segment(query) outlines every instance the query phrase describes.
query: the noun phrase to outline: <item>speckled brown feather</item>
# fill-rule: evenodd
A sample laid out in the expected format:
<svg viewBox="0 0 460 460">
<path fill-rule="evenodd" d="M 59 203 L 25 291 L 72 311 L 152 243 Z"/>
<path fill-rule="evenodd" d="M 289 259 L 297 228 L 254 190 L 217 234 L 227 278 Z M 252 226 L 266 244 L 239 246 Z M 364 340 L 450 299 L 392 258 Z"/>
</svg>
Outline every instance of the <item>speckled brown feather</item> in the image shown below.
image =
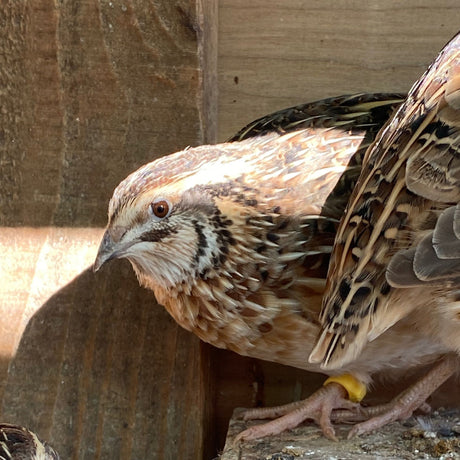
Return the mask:
<svg viewBox="0 0 460 460">
<path fill-rule="evenodd" d="M 339 128 L 326 127 L 316 112 L 312 118 L 304 111 L 304 123 L 318 126 L 288 131 L 284 134 L 272 133 L 258 136 L 258 131 L 245 130 L 245 136 L 253 136 L 241 141 L 187 149 L 144 166 L 124 180 L 115 191 L 109 207 L 109 223 L 106 235 L 117 244 L 135 237 L 142 243 L 117 252 L 116 257 L 126 257 L 131 261 L 141 283 L 153 290 L 160 304 L 164 305 L 179 324 L 213 345 L 230 349 L 242 354 L 313 370 L 319 368 L 307 362 L 312 343 L 319 330 L 318 318 L 331 248 L 347 195 L 347 186 L 356 180 L 359 167 L 346 165 L 356 151 L 361 158 L 365 148 L 396 102 L 394 94 L 390 97 L 357 95 L 343 97 L 347 129 L 343 130 L 343 120 L 338 121 Z M 160 197 L 167 197 L 172 207 L 171 215 L 153 230 L 144 230 L 150 221 L 149 205 Z M 376 359 L 366 364 L 368 369 L 378 369 L 383 361 Z M 327 124 L 332 124 L 330 112 L 322 108 Z M 340 99 L 333 99 L 333 112 L 337 113 Z M 347 369 L 359 369 L 363 362 L 350 365 Z M 357 111 L 355 125 L 351 122 L 354 107 Z M 102 255 L 97 265 L 109 257 Z"/>
<path fill-rule="evenodd" d="M 159 301 L 180 325 L 210 344 L 248 356 L 281 363 L 312 371 L 321 371 L 319 364 L 309 362 L 308 358 L 320 331 L 319 316 L 332 244 L 351 189 L 359 174 L 359 165 L 365 150 L 397 102 L 394 96 L 359 95 L 332 99 L 330 112 L 324 101 L 280 112 L 252 124 L 236 138 L 247 137 L 237 142 L 191 148 L 152 162 L 127 177 L 116 189 L 109 205 L 109 222 L 94 265 L 95 271 L 110 259 L 124 257 L 130 260 L 141 284 L 152 290 Z M 410 367 L 432 363 L 448 350 L 445 346 L 414 331 L 410 320 L 401 322 L 372 344 L 353 362 L 337 370 L 326 370 L 329 375 L 348 373 L 362 385 L 367 386 L 373 374 L 384 369 L 393 376 Z M 326 436 L 335 439 L 329 412 L 335 407 L 349 407 L 345 389 L 337 383 L 329 383 L 316 397 L 312 408 L 308 399 L 302 411 L 295 410 L 280 424 L 264 425 L 268 431 L 243 433 L 243 437 L 273 434 L 317 414 L 317 408 L 322 407 L 319 422 Z M 272 125 L 275 131 L 260 134 L 260 123 L 265 127 Z M 280 129 L 279 120 L 286 120 L 286 129 Z M 158 216 L 155 206 L 160 203 L 162 212 Z M 321 107 L 322 116 L 318 114 L 317 106 Z"/>
<path fill-rule="evenodd" d="M 427 71 L 413 87 L 406 100 L 366 154 L 364 166 L 339 229 L 329 270 L 327 291 L 321 315 L 323 331 L 310 357 L 311 362 L 320 363 L 325 368 L 338 368 L 355 359 L 368 342 L 373 340 L 390 327 L 439 292 L 419 290 L 420 301 L 404 302 L 404 294 L 395 293 L 395 287 L 419 285 L 445 284 L 451 293 L 460 277 L 460 264 L 454 260 L 442 260 L 442 242 L 449 242 L 458 249 L 458 237 L 453 232 L 456 208 L 442 212 L 451 206 L 457 206 L 460 196 L 460 40 L 457 35 L 443 50 Z M 433 240 L 433 229 L 438 238 Z"/>
<path fill-rule="evenodd" d="M 346 186 L 355 181 L 359 173 L 359 164 L 367 146 L 400 99 L 393 94 L 389 96 L 375 95 L 347 96 L 283 111 L 263 120 L 267 130 L 267 120 L 272 120 L 272 127 L 284 125 L 283 134 L 272 132 L 261 135 L 256 122 L 235 137 L 242 140 L 231 143 L 193 148 L 160 159 L 139 169 L 117 187 L 109 207 L 109 226 L 128 227 L 140 222 L 147 214 L 138 212 L 142 206 L 148 206 L 155 196 L 169 196 L 177 212 L 193 204 L 199 217 L 190 220 L 195 233 L 202 234 L 210 225 L 219 235 L 218 248 L 210 256 L 214 261 L 211 267 L 191 267 L 191 273 L 172 286 L 164 272 L 162 282 L 152 279 L 136 259 L 131 259 L 141 282 L 155 291 L 158 302 L 163 304 L 179 324 L 216 346 L 231 349 L 239 353 L 265 358 L 269 348 L 271 359 L 298 367 L 308 366 L 306 353 L 289 353 L 302 336 L 311 338 L 318 325 L 317 320 L 330 252 L 339 220 L 347 198 Z M 170 252 L 182 252 L 182 259 L 202 260 L 199 244 L 189 252 L 190 247 L 179 249 L 173 240 Z M 356 152 L 351 168 L 346 166 Z M 164 271 L 172 269 L 165 264 Z M 176 268 L 183 272 L 189 268 Z"/>
<path fill-rule="evenodd" d="M 364 134 L 360 147 L 352 157 L 345 172 L 341 175 L 335 187 L 323 205 L 323 214 L 341 217 L 353 189 L 359 176 L 365 152 L 373 141 L 383 125 L 395 111 L 396 107 L 400 105 L 405 96 L 398 93 L 362 93 L 358 94 L 339 96 L 287 108 L 262 117 L 248 124 L 228 140 L 230 142 L 243 140 L 252 137 L 274 132 L 282 134 L 306 128 L 329 128 L 343 130 L 344 133 L 360 135 Z"/>
<path fill-rule="evenodd" d="M 334 147 L 339 157 L 344 154 L 350 157 L 347 171 L 338 180 L 337 187 L 328 199 L 328 204 L 336 209 L 337 215 L 340 217 L 350 193 L 359 175 L 364 153 L 383 125 L 404 99 L 404 95 L 397 93 L 361 93 L 330 98 L 284 109 L 257 119 L 243 128 L 226 142 L 234 142 L 257 138 L 269 134 L 275 137 L 305 129 L 309 130 L 303 138 L 314 137 L 321 140 L 324 135 L 324 141 L 342 138 L 343 143 Z M 223 168 L 238 157 L 252 156 L 252 170 L 258 171 L 254 167 L 254 161 L 258 160 L 260 140 L 255 140 L 255 148 L 253 152 L 249 143 L 246 148 L 240 148 L 240 144 L 222 147 L 220 143 L 213 149 L 207 146 L 196 149 L 186 149 L 186 155 L 182 152 L 164 157 L 155 162 L 155 176 L 151 171 L 150 164 L 144 166 L 123 181 L 123 187 L 117 187 L 109 209 L 109 220 L 113 220 L 121 209 L 132 203 L 135 198 L 144 190 L 150 187 L 158 187 L 184 179 L 192 176 L 211 160 L 221 155 Z M 349 142 L 353 142 L 353 148 L 360 144 L 352 156 L 339 150 Z M 313 156 L 306 161 L 313 164 L 315 157 Z M 288 145 L 280 151 L 290 152 Z M 262 173 L 265 169 L 265 165 L 258 169 Z M 270 161 L 278 161 L 274 155 Z M 265 155 L 262 159 L 268 160 L 269 156 Z M 290 145 L 297 141 L 294 137 Z M 281 164 L 279 170 L 283 171 Z"/>
<path fill-rule="evenodd" d="M 211 266 L 191 267 L 191 274 L 173 286 L 154 282 L 140 274 L 141 282 L 154 290 L 158 301 L 165 306 L 178 323 L 213 345 L 253 356 L 266 357 L 268 348 L 272 359 L 286 362 L 286 350 L 292 349 L 302 335 L 311 336 L 311 327 L 318 327 L 317 318 L 326 274 L 328 259 L 336 231 L 339 216 L 321 216 L 322 206 L 362 139 L 358 134 L 349 135 L 329 129 L 303 130 L 283 135 L 272 134 L 232 144 L 198 147 L 187 151 L 187 162 L 192 156 L 199 159 L 200 171 L 190 175 L 175 175 L 173 182 L 155 184 L 156 194 L 169 197 L 177 210 L 193 206 L 196 210 L 190 221 L 198 235 L 210 227 L 219 235 L 215 251 L 208 255 L 213 261 Z M 189 260 L 200 259 L 200 240 L 193 243 L 193 234 L 188 240 L 194 246 Z M 306 355 L 288 359 L 289 364 L 301 367 L 306 365 Z M 145 181 L 146 193 L 152 192 L 152 182 Z M 315 165 L 315 169 L 305 167 L 306 158 Z M 180 251 L 172 240 L 171 253 Z M 163 181 L 155 166 L 154 175 Z M 208 237 L 207 248 L 212 246 Z M 183 248 L 184 258 L 188 248 Z"/>
<path fill-rule="evenodd" d="M 59 460 L 60 458 L 56 451 L 47 444 L 43 442 L 31 431 L 23 427 L 10 424 L 0 423 L 0 459 L 10 460 Z"/>
</svg>

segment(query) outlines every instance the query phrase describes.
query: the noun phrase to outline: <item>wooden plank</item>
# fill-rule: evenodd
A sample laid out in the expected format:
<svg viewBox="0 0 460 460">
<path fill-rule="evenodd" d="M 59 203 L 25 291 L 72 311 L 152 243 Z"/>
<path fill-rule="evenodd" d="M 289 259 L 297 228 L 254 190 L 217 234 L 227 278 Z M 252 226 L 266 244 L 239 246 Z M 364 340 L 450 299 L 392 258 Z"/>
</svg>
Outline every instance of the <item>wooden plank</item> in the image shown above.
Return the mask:
<svg viewBox="0 0 460 460">
<path fill-rule="evenodd" d="M 203 144 L 210 144 L 215 143 L 217 139 L 217 121 L 218 99 L 218 84 L 217 79 L 218 57 L 218 15 L 219 3 L 214 0 L 202 0 L 197 2 L 198 10 L 198 18 L 202 19 L 198 29 L 198 52 L 200 60 L 201 79 L 202 89 L 202 109 L 200 113 L 202 117 Z"/>
<path fill-rule="evenodd" d="M 164 2 L 154 5 L 149 2 L 119 3 L 90 0 L 55 5 L 47 0 L 3 3 L 1 9 L 6 24 L 1 29 L 2 66 L 0 80 L 2 86 L 1 99 L 4 116 L 2 120 L 2 156 L 1 225 L 40 225 L 105 226 L 106 204 L 114 188 L 127 173 L 156 157 L 202 142 L 201 84 L 197 45 L 195 0 Z"/>
<path fill-rule="evenodd" d="M 235 436 L 241 431 L 254 422 L 245 423 L 237 418 L 240 411 L 236 411 L 230 423 L 228 438 L 220 460 L 233 460 L 286 459 L 306 460 L 313 459 L 370 460 L 376 459 L 389 460 L 398 460 L 402 459 L 415 460 L 422 458 L 432 460 L 441 458 L 450 459 L 457 458 L 460 451 L 460 410 L 442 410 L 427 416 L 412 417 L 408 421 L 401 423 L 393 423 L 375 432 L 362 437 L 347 439 L 347 433 L 351 427 L 344 425 L 337 425 L 337 433 L 341 442 L 331 442 L 324 437 L 316 426 L 308 424 L 274 437 L 239 444 L 234 442 Z"/>
<path fill-rule="evenodd" d="M 140 288 L 128 263 L 115 263 L 96 276 L 89 270 L 105 223 L 108 199 L 117 183 L 138 166 L 166 153 L 202 143 L 204 134 L 202 58 L 198 43 L 206 38 L 201 32 L 207 6 L 199 0 L 179 0 L 172 2 L 109 2 L 94 0 L 58 3 L 42 0 L 2 3 L 0 7 L 0 102 L 2 107 L 0 155 L 0 277 L 0 420 L 22 424 L 37 432 L 60 452 L 62 458 L 134 459 L 207 458 L 213 442 L 209 437 L 210 383 L 208 350 L 193 336 L 178 327 L 148 291 Z"/>
<path fill-rule="evenodd" d="M 190 458 L 201 458 L 203 453 L 203 432 L 206 388 L 204 378 L 207 372 L 198 341 L 177 326 L 161 307 L 155 304 L 154 295 L 140 288 L 128 262 L 114 265 L 95 276 L 88 266 L 94 258 L 101 231 L 96 229 L 8 229 L 3 232 L 2 254 L 7 254 L 9 268 L 17 267 L 34 249 L 38 249 L 30 273 L 24 272 L 30 282 L 29 297 L 15 330 L 21 339 L 11 360 L 2 403 L 2 418 L 32 427 L 57 448 L 63 458 L 171 458 L 172 454 Z M 7 252 L 7 245 L 15 247 L 14 255 Z M 6 311 L 10 302 L 4 302 L 1 307 Z M 19 246 L 26 247 L 27 255 Z"/>
<path fill-rule="evenodd" d="M 334 95 L 366 91 L 407 91 L 440 49 L 458 30 L 458 2 L 451 0 L 432 2 L 428 0 L 380 1 L 337 0 L 332 3 L 316 0 L 255 0 L 250 2 L 242 0 L 220 0 L 219 5 L 219 57 L 218 80 L 219 87 L 218 138 L 221 142 L 253 119 L 281 108 Z"/>
</svg>

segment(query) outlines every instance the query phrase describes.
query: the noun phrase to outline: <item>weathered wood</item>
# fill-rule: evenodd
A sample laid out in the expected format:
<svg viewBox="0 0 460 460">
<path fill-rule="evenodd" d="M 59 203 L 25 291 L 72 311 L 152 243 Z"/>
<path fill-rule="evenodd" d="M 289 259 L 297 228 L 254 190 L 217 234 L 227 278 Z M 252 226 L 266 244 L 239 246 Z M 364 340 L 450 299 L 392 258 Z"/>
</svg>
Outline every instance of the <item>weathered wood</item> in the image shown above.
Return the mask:
<svg viewBox="0 0 460 460">
<path fill-rule="evenodd" d="M 378 459 L 387 460 L 416 460 L 421 458 L 431 460 L 442 458 L 449 459 L 457 458 L 460 453 L 460 410 L 439 411 L 427 416 L 412 417 L 408 421 L 401 423 L 392 423 L 374 433 L 346 440 L 350 426 L 340 425 L 336 427 L 340 442 L 332 442 L 326 439 L 317 427 L 311 424 L 302 426 L 275 437 L 239 444 L 234 442 L 235 436 L 254 422 L 245 423 L 238 418 L 239 411 L 237 409 L 230 423 L 228 438 L 220 460 L 258 460 L 262 459 L 271 460 L 308 460 L 313 459 L 370 460 Z"/>
<path fill-rule="evenodd" d="M 31 273 L 23 273 L 31 281 L 28 301 L 17 331 L 24 330 L 10 366 L 2 403 L 2 418 L 33 427 L 56 447 L 63 458 L 173 458 L 178 455 L 188 458 L 201 458 L 203 451 L 202 429 L 205 422 L 205 370 L 199 344 L 188 333 L 177 327 L 148 291 L 138 289 L 137 282 L 128 263 L 122 263 L 111 267 L 96 276 L 84 266 L 93 258 L 100 231 L 91 230 L 45 229 L 15 230 L 8 237 L 8 243 L 29 241 L 28 250 L 32 247 L 41 248 Z M 18 261 L 10 257 L 11 262 L 20 262 L 26 255 L 19 250 L 22 256 Z M 30 318 L 37 305 L 38 311 Z M 55 286 L 61 287 L 53 293 Z"/>
<path fill-rule="evenodd" d="M 427 0 L 391 1 L 378 1 L 339 0 L 332 3 L 316 0 L 291 0 L 287 1 L 261 0 L 220 0 L 219 5 L 219 123 L 218 139 L 222 141 L 235 132 L 243 125 L 260 116 L 281 108 L 334 95 L 366 91 L 407 91 L 442 47 L 458 30 L 458 2 L 451 0 L 432 2 Z"/>
<path fill-rule="evenodd" d="M 200 0 L 180 0 L 169 2 L 109 2 L 93 0 L 62 2 L 40 1 L 3 2 L 0 7 L 0 103 L 2 108 L 0 130 L 0 246 L 1 256 L 0 313 L 0 418 L 27 426 L 54 445 L 63 458 L 136 459 L 201 458 L 208 455 L 212 440 L 207 439 L 210 405 L 209 361 L 206 350 L 194 336 L 178 328 L 148 291 L 140 288 L 128 263 L 115 264 L 96 276 L 89 270 L 106 220 L 107 202 L 116 184 L 136 167 L 164 154 L 204 142 L 202 59 L 198 44 L 209 31 L 202 32 L 206 7 Z"/>
<path fill-rule="evenodd" d="M 200 67 L 202 83 L 202 98 L 201 96 L 202 109 L 200 112 L 202 119 L 203 143 L 208 144 L 216 143 L 217 137 L 218 96 L 218 83 L 217 79 L 218 59 L 218 15 L 219 3 L 214 0 L 201 0 L 197 2 L 198 10 L 198 17 L 201 18 L 201 23 L 198 28 L 198 50 L 200 61 Z"/>
<path fill-rule="evenodd" d="M 173 458 L 176 454 L 188 458 L 202 458 L 208 418 L 208 361 L 198 341 L 177 326 L 161 307 L 155 304 L 153 294 L 140 289 L 128 263 L 116 264 L 97 276 L 86 268 L 93 259 L 101 231 L 96 229 L 2 229 L 1 251 L 7 262 L 2 279 L 11 282 L 2 284 L 0 291 L 2 314 L 2 355 L 9 367 L 2 400 L 1 418 L 33 428 L 56 447 L 64 458 Z"/>
<path fill-rule="evenodd" d="M 194 0 L 163 2 L 110 2 L 91 0 L 55 4 L 48 0 L 1 3 L 1 13 L 4 18 L 0 32 L 1 60 L 2 148 L 1 225 L 32 225 L 105 226 L 106 203 L 117 183 L 130 171 L 156 157 L 202 142 L 201 85 L 196 29 L 199 24 Z"/>
</svg>

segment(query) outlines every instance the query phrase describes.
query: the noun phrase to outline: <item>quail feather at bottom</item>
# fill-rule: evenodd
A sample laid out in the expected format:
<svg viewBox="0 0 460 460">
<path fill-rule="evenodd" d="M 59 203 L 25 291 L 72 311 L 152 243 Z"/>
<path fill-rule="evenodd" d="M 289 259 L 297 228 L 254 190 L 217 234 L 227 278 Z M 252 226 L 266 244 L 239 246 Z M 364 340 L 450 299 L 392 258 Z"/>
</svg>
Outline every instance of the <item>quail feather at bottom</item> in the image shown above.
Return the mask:
<svg viewBox="0 0 460 460">
<path fill-rule="evenodd" d="M 0 423 L 0 460 L 59 460 L 60 458 L 57 452 L 50 446 L 38 438 L 36 434 L 28 429 L 18 425 Z"/>
</svg>

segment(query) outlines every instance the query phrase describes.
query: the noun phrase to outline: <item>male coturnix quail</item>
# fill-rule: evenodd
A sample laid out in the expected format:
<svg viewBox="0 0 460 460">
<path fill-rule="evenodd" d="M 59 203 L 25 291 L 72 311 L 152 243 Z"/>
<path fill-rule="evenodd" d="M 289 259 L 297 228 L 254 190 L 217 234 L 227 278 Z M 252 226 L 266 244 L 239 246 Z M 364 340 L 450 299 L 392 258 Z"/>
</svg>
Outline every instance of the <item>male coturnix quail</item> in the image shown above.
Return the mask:
<svg viewBox="0 0 460 460">
<path fill-rule="evenodd" d="M 180 325 L 212 345 L 232 350 L 240 354 L 277 362 L 313 371 L 320 371 L 320 365 L 308 363 L 308 357 L 320 331 L 319 316 L 332 243 L 351 190 L 359 174 L 361 159 L 366 149 L 401 98 L 397 95 L 357 95 L 335 98 L 281 111 L 250 124 L 233 138 L 236 142 L 192 148 L 164 157 L 144 166 L 129 176 L 116 188 L 109 206 L 109 221 L 95 264 L 95 270 L 110 259 L 123 257 L 130 260 L 141 284 L 153 290 L 157 299 Z M 432 362 L 444 353 L 444 347 L 435 343 L 426 346 L 423 356 L 415 353 L 421 346 L 420 338 L 409 333 L 392 330 L 366 350 L 359 359 L 339 370 L 327 371 L 333 377 L 328 384 L 306 401 L 279 409 L 248 415 L 273 417 L 284 414 L 280 419 L 249 429 L 240 436 L 245 439 L 276 433 L 293 426 L 308 418 L 316 419 L 328 437 L 335 438 L 330 416 L 333 409 L 353 406 L 347 398 L 361 399 L 372 374 L 387 367 L 402 368 Z"/>
</svg>

